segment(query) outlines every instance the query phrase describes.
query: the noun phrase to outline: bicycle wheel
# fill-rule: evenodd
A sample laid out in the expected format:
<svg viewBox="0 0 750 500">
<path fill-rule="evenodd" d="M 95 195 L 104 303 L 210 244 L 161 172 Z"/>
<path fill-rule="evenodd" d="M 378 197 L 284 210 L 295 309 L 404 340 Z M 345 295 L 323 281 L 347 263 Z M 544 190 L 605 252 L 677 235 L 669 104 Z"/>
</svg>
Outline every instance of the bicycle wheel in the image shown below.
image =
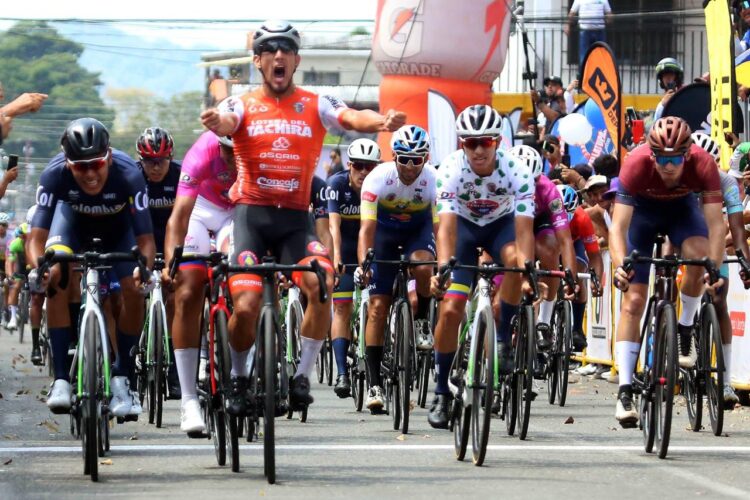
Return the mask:
<svg viewBox="0 0 750 500">
<path fill-rule="evenodd" d="M 517 418 L 517 399 L 518 395 L 516 391 L 516 374 L 511 375 L 507 375 L 503 378 L 502 387 L 502 398 L 501 413 L 506 423 L 506 431 L 508 436 L 513 436 L 515 433 Z"/>
<path fill-rule="evenodd" d="M 558 371 L 557 396 L 559 407 L 565 406 L 567 395 L 568 382 L 570 358 L 572 351 L 572 307 L 570 301 L 562 301 L 562 305 L 557 318 L 560 335 L 561 347 L 557 354 L 557 360 L 556 367 Z"/>
<path fill-rule="evenodd" d="M 218 378 L 217 382 L 218 394 L 217 402 L 221 405 L 221 416 L 216 428 L 223 427 L 223 432 L 225 454 L 229 454 L 231 469 L 235 472 L 239 472 L 239 459 L 238 430 L 236 418 L 226 413 L 225 399 L 231 390 L 231 359 L 229 349 L 228 331 L 226 314 L 221 310 L 217 310 L 214 317 L 215 352 Z M 160 344 L 163 346 L 163 339 Z"/>
<path fill-rule="evenodd" d="M 714 305 L 706 302 L 702 307 L 701 318 L 701 337 L 702 345 L 699 354 L 702 358 L 702 365 L 704 369 L 705 388 L 708 404 L 708 412 L 713 434 L 717 436 L 722 435 L 724 411 L 723 392 L 724 382 L 724 360 L 720 329 Z"/>
<path fill-rule="evenodd" d="M 473 463 L 479 467 L 483 464 L 490 432 L 490 426 L 494 396 L 494 387 L 496 372 L 496 354 L 494 324 L 494 320 L 490 310 L 485 310 L 479 315 L 477 328 L 473 340 L 474 346 L 471 363 L 473 367 L 473 376 L 471 382 L 471 392 L 472 396 L 471 415 L 472 452 Z"/>
<path fill-rule="evenodd" d="M 209 427 L 214 447 L 217 463 L 220 467 L 226 465 L 226 454 L 227 448 L 225 413 L 216 403 L 208 402 L 211 407 L 208 412 L 209 418 Z"/>
<path fill-rule="evenodd" d="M 259 373 L 262 378 L 261 390 L 263 395 L 263 409 L 264 431 L 263 439 L 264 461 L 264 473 L 269 484 L 273 484 L 275 480 L 275 429 L 274 424 L 276 401 L 276 385 L 275 381 L 277 364 L 276 357 L 276 333 L 274 328 L 275 324 L 272 310 L 265 308 L 262 312 L 259 331 L 262 336 L 262 351 L 259 360 Z"/>
<path fill-rule="evenodd" d="M 165 397 L 166 381 L 165 383 L 164 343 L 163 312 L 158 306 L 154 311 L 154 316 L 152 319 L 154 326 L 153 330 L 154 334 L 153 340 L 155 345 L 154 382 L 155 420 L 157 428 L 161 428 L 162 424 L 163 404 Z"/>
<path fill-rule="evenodd" d="M 680 368 L 683 380 L 681 386 L 681 392 L 685 400 L 691 430 L 695 432 L 700 431 L 702 423 L 703 403 L 703 398 L 705 390 L 706 377 L 711 375 L 706 370 L 708 365 L 704 363 L 704 348 L 699 332 L 700 325 L 697 321 L 693 327 L 691 334 L 696 344 L 698 355 L 697 363 L 695 368 L 685 369 Z"/>
<path fill-rule="evenodd" d="M 658 456 L 662 459 L 666 457 L 669 445 L 675 384 L 678 361 L 676 330 L 677 321 L 674 307 L 670 302 L 663 305 L 658 324 L 658 332 L 654 360 L 654 391 L 653 405 L 655 412 L 654 421 L 656 425 L 654 443 L 658 450 Z"/>
<path fill-rule="evenodd" d="M 82 355 L 83 371 L 78 374 L 82 377 L 81 424 L 81 433 L 84 463 L 84 474 L 90 475 L 92 481 L 98 481 L 98 450 L 100 423 L 99 398 L 99 368 L 97 350 L 100 335 L 98 321 L 92 313 L 87 320 L 85 330 L 81 333 L 84 341 Z"/>
<path fill-rule="evenodd" d="M 240 468 L 239 451 L 239 422 L 240 418 L 227 414 L 225 414 L 227 445 L 227 451 L 230 458 L 230 464 L 232 472 L 239 472 Z"/>
<path fill-rule="evenodd" d="M 326 357 L 326 370 L 327 384 L 329 387 L 333 385 L 333 354 L 331 341 L 330 336 L 325 339 L 323 346 L 323 349 L 325 353 Z"/>
<path fill-rule="evenodd" d="M 464 460 L 468 444 L 471 425 L 471 407 L 466 405 L 463 398 L 466 393 L 465 389 L 466 379 L 465 375 L 468 363 L 468 342 L 464 342 L 459 345 L 451 367 L 451 371 L 449 379 L 455 382 L 458 386 L 455 397 L 452 404 L 451 419 L 451 426 L 454 436 L 454 449 L 457 460 L 462 461 Z"/>
<path fill-rule="evenodd" d="M 516 383 L 516 393 L 517 421 L 519 428 L 519 439 L 525 440 L 528 430 L 533 387 L 533 364 L 535 360 L 535 343 L 533 309 L 531 305 L 521 307 L 520 311 L 519 326 L 516 336 L 516 370 L 517 374 Z"/>
<path fill-rule="evenodd" d="M 402 301 L 398 304 L 396 323 L 397 327 L 396 336 L 396 346 L 394 364 L 397 378 L 396 383 L 396 389 L 397 404 L 400 408 L 401 419 L 399 427 L 403 435 L 408 433 L 410 409 L 410 397 L 412 369 L 413 337 L 414 339 L 413 323 L 410 304 L 406 301 Z"/>
<path fill-rule="evenodd" d="M 418 358 L 418 370 L 417 374 L 418 390 L 417 404 L 418 404 L 420 408 L 425 408 L 427 400 L 431 367 L 431 361 L 432 351 L 421 351 L 417 354 Z"/>
<path fill-rule="evenodd" d="M 355 408 L 358 412 L 362 411 L 364 403 L 364 398 L 366 391 L 366 373 L 361 371 L 357 371 L 357 375 L 356 379 L 352 379 L 352 387 L 357 386 L 355 401 Z"/>
<path fill-rule="evenodd" d="M 558 328 L 559 320 L 559 310 L 557 306 L 558 301 L 554 310 L 550 323 L 552 339 L 552 345 L 548 354 L 547 359 L 548 366 L 545 374 L 547 383 L 548 401 L 550 405 L 554 405 L 557 395 L 559 379 L 559 373 L 558 366 L 561 361 L 560 356 L 564 349 L 562 333 Z"/>
<path fill-rule="evenodd" d="M 17 323 L 19 335 L 19 343 L 23 343 L 24 336 L 28 313 L 28 293 L 26 290 L 22 290 L 19 294 L 18 308 L 17 315 Z"/>
<path fill-rule="evenodd" d="M 325 376 L 325 362 L 326 358 L 325 353 L 325 341 L 316 358 L 316 370 L 318 383 L 322 384 L 324 380 Z"/>
<path fill-rule="evenodd" d="M 644 363 L 640 364 L 640 371 L 634 375 L 634 379 L 638 379 L 642 387 L 650 387 L 654 378 L 653 371 L 654 357 L 655 355 L 653 343 L 653 336 L 655 335 L 656 313 L 656 303 L 653 297 L 649 300 L 647 311 L 647 315 L 644 324 L 645 331 L 642 346 L 645 350 Z M 644 444 L 644 448 L 647 453 L 652 453 L 654 444 L 656 423 L 655 418 L 655 412 L 653 408 L 653 391 L 649 390 L 644 390 L 639 399 L 639 425 L 643 432 Z M 637 394 L 641 391 L 634 391 L 634 398 Z"/>
</svg>

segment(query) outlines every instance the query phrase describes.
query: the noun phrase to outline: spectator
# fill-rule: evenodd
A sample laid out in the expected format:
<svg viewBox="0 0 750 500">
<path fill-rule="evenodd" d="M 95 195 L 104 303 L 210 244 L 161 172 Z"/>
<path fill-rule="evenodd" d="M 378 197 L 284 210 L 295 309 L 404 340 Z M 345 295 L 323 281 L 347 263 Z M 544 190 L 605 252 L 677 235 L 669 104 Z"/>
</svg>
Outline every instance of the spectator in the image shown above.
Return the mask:
<svg viewBox="0 0 750 500">
<path fill-rule="evenodd" d="M 595 174 L 605 176 L 608 181 L 618 176 L 618 161 L 615 156 L 608 154 L 602 154 L 594 160 L 592 165 Z"/>
<path fill-rule="evenodd" d="M 568 168 L 562 163 L 563 159 L 561 145 L 559 140 L 556 136 L 546 135 L 543 140 L 541 149 L 542 155 L 547 162 L 548 166 L 546 170 L 548 178 L 557 184 L 562 183 L 561 175 L 563 167 Z"/>
<path fill-rule="evenodd" d="M 574 78 L 569 84 L 567 88 L 564 93 L 565 111 L 567 113 L 572 113 L 575 109 L 576 105 L 575 100 L 575 96 L 578 92 L 579 80 Z"/>
<path fill-rule="evenodd" d="M 337 147 L 331 150 L 329 158 L 330 158 L 330 162 L 326 163 L 324 167 L 326 172 L 326 176 L 327 178 L 335 174 L 344 170 L 343 164 L 342 162 L 340 149 Z"/>
<path fill-rule="evenodd" d="M 566 112 L 562 79 L 557 76 L 548 76 L 543 80 L 544 89 L 541 94 L 535 90 L 530 91 L 532 100 L 546 119 L 547 123 L 551 123 Z"/>
<path fill-rule="evenodd" d="M 654 122 L 661 118 L 665 106 L 676 92 L 682 87 L 684 78 L 684 67 L 674 58 L 668 57 L 659 61 L 655 68 L 656 72 L 656 77 L 660 87 L 665 91 L 662 99 L 656 109 L 654 116 Z"/>
<path fill-rule="evenodd" d="M 612 13 L 608 0 L 575 0 L 569 12 L 569 20 L 568 24 L 564 26 L 563 30 L 567 37 L 577 14 L 578 18 L 578 25 L 580 30 L 579 37 L 579 67 L 583 65 L 583 60 L 590 46 L 597 41 L 606 41 L 606 36 L 605 25 L 611 23 Z"/>
<path fill-rule="evenodd" d="M 563 182 L 573 187 L 578 191 L 582 191 L 585 187 L 586 183 L 593 173 L 593 169 L 586 163 L 580 163 L 571 168 L 563 166 L 561 172 L 561 178 Z"/>
<path fill-rule="evenodd" d="M 40 109 L 44 101 L 49 96 L 39 93 L 25 93 L 0 108 L 0 144 L 3 139 L 7 137 L 12 127 L 12 119 L 30 112 L 35 112 Z M 4 98 L 4 90 L 1 82 L 0 85 L 0 103 Z"/>
<path fill-rule="evenodd" d="M 739 16 L 738 25 L 742 25 L 744 29 L 744 33 L 740 41 L 741 50 L 744 51 L 750 48 L 750 29 L 746 29 L 750 24 L 750 0 L 735 0 L 734 7 Z"/>
<path fill-rule="evenodd" d="M 592 221 L 601 248 L 608 248 L 609 230 L 612 221 L 611 217 L 614 209 L 614 201 L 619 185 L 619 178 L 612 178 L 609 184 L 609 189 L 606 188 L 606 184 L 602 185 L 600 181 L 595 181 L 591 183 L 591 187 L 587 189 L 587 197 L 592 207 L 586 209 Z M 599 176 L 593 176 L 592 179 Z"/>
</svg>

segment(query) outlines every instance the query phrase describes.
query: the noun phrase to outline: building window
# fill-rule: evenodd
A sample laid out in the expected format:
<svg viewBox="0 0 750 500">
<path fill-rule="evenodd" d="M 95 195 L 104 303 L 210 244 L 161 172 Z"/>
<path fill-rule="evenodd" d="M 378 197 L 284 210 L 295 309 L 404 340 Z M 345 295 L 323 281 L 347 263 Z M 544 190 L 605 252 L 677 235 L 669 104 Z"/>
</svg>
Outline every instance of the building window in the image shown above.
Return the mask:
<svg viewBox="0 0 750 500">
<path fill-rule="evenodd" d="M 339 85 L 340 74 L 338 72 L 322 71 L 316 71 L 313 68 L 309 71 L 303 71 L 303 85 L 321 85 L 334 86 Z"/>
</svg>

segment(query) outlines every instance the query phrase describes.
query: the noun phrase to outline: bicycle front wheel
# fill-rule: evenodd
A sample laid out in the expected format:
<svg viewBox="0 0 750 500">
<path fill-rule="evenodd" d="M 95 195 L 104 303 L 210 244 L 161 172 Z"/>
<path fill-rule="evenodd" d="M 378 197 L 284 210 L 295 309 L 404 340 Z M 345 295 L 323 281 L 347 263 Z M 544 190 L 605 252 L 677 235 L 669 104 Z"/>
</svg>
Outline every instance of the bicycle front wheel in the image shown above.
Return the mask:
<svg viewBox="0 0 750 500">
<path fill-rule="evenodd" d="M 99 357 L 96 352 L 100 334 L 98 320 L 92 313 L 88 318 L 82 337 L 84 342 L 82 356 L 83 372 L 78 375 L 82 377 L 81 420 L 81 433 L 84 463 L 84 474 L 90 475 L 92 481 L 98 481 L 98 457 L 100 422 L 99 399 Z"/>
<path fill-rule="evenodd" d="M 471 366 L 471 393 L 472 397 L 471 412 L 472 456 L 474 465 L 481 466 L 485 458 L 490 429 L 496 372 L 496 353 L 494 329 L 494 320 L 490 309 L 481 312 L 473 340 Z"/>
<path fill-rule="evenodd" d="M 471 426 L 471 407 L 467 405 L 464 399 L 467 393 L 465 389 L 468 360 L 469 342 L 465 341 L 459 344 L 459 345 L 451 367 L 450 380 L 455 381 L 458 386 L 452 403 L 450 419 L 450 426 L 454 435 L 454 449 L 457 460 L 461 461 L 465 458 Z"/>
<path fill-rule="evenodd" d="M 398 377 L 397 384 L 397 403 L 400 407 L 401 411 L 401 422 L 400 429 L 403 434 L 408 433 L 410 410 L 410 393 L 411 385 L 413 344 L 412 339 L 414 338 L 413 323 L 410 304 L 403 300 L 398 306 L 397 315 L 397 320 L 395 365 Z"/>
<path fill-rule="evenodd" d="M 516 336 L 516 370 L 517 374 L 516 383 L 516 393 L 517 415 L 519 431 L 519 439 L 525 440 L 527 435 L 530 416 L 530 408 L 533 397 L 533 364 L 535 360 L 535 329 L 532 305 L 520 307 L 519 327 Z"/>
<path fill-rule="evenodd" d="M 153 331 L 154 335 L 155 350 L 154 377 L 153 376 L 154 384 L 155 420 L 157 429 L 162 427 L 163 402 L 165 397 L 166 381 L 165 382 L 164 344 L 163 311 L 157 307 L 154 311 L 154 315 L 151 319 L 154 323 L 154 327 Z"/>
<path fill-rule="evenodd" d="M 714 304 L 707 303 L 702 306 L 701 319 L 701 343 L 699 355 L 701 359 L 699 366 L 704 367 L 705 388 L 708 402 L 708 412 L 713 434 L 717 436 L 722 435 L 724 411 L 723 393 L 724 383 L 724 358 L 720 327 Z"/>
<path fill-rule="evenodd" d="M 556 326 L 561 343 L 556 366 L 557 370 L 557 389 L 558 403 L 560 407 L 565 406 L 567 395 L 569 369 L 570 359 L 572 351 L 572 308 L 570 301 L 562 301 L 559 311 L 557 311 Z"/>
<path fill-rule="evenodd" d="M 658 450 L 658 456 L 663 459 L 667 455 L 671 430 L 672 413 L 678 361 L 676 329 L 677 321 L 674 307 L 670 302 L 663 306 L 659 319 L 657 334 L 657 343 L 654 355 L 654 386 L 653 407 L 655 411 L 654 421 L 656 425 L 654 443 Z"/>
<path fill-rule="evenodd" d="M 262 349 L 259 370 L 262 380 L 260 387 L 262 391 L 264 430 L 263 440 L 264 460 L 264 473 L 269 484 L 275 483 L 275 430 L 274 423 L 276 404 L 276 370 L 277 366 L 276 353 L 276 334 L 273 313 L 269 308 L 262 311 L 260 332 Z"/>
</svg>

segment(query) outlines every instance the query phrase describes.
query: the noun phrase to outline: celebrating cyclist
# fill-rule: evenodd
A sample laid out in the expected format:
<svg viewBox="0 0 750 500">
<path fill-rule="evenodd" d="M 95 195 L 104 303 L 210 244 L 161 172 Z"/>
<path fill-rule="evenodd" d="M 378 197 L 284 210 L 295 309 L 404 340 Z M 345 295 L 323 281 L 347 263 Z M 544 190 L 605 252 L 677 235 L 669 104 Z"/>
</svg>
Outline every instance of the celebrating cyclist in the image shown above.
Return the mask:
<svg viewBox="0 0 750 500">
<path fill-rule="evenodd" d="M 350 323 L 353 307 L 353 294 L 354 288 L 353 269 L 341 270 L 344 264 L 357 263 L 357 243 L 360 226 L 360 195 L 365 178 L 380 162 L 381 152 L 379 146 L 372 140 L 363 138 L 354 140 L 348 148 L 348 168 L 329 177 L 327 182 L 328 188 L 328 204 L 330 231 L 332 236 L 333 264 L 339 274 L 333 295 L 333 321 L 331 330 L 332 346 L 337 366 L 337 378 L 334 390 L 339 397 L 344 398 L 350 396 L 351 384 L 347 368 L 347 355 L 351 341 Z"/>
<path fill-rule="evenodd" d="M 308 219 L 311 183 L 326 130 L 351 129 L 363 132 L 394 131 L 405 122 L 405 114 L 391 110 L 384 115 L 368 110 L 352 110 L 335 97 L 318 95 L 293 84 L 293 75 L 300 62 L 299 50 L 301 41 L 298 31 L 288 23 L 281 21 L 266 21 L 253 35 L 253 64 L 263 78 L 262 86 L 239 97 L 231 97 L 221 103 L 220 107 L 206 110 L 200 115 L 204 125 L 219 135 L 232 135 L 239 175 L 230 192 L 230 198 L 236 204 L 231 263 L 255 264 L 269 252 L 283 263 L 309 262 L 313 258 L 330 268 L 332 285 L 332 269 L 328 259 L 328 252 L 312 232 Z M 234 308 L 229 324 L 231 346 L 234 352 L 233 365 L 237 378 L 229 411 L 236 414 L 246 412 L 247 356 L 255 338 L 256 320 L 260 309 L 262 282 L 257 276 L 239 273 L 231 276 L 229 282 Z M 309 376 L 330 324 L 330 304 L 319 301 L 316 276 L 306 273 L 298 281 L 308 303 L 302 327 L 302 349 L 300 365 L 290 384 L 290 402 L 294 408 L 311 403 Z"/>
<path fill-rule="evenodd" d="M 457 133 L 461 141 L 462 148 L 448 156 L 440 166 L 437 179 L 439 226 L 437 234 L 438 265 L 442 268 L 453 255 L 463 264 L 474 264 L 477 260 L 477 248 L 481 247 L 499 262 L 509 266 L 521 265 L 534 258 L 534 238 L 533 234 L 535 184 L 532 171 L 527 164 L 514 156 L 497 148 L 501 129 L 501 116 L 488 105 L 475 105 L 467 108 L 460 113 L 456 121 Z M 439 288 L 438 276 L 432 278 L 432 292 L 439 295 L 445 294 L 435 331 L 435 358 L 437 381 L 434 400 L 427 419 L 434 428 L 447 428 L 452 397 L 448 387 L 448 378 L 451 364 L 457 348 L 458 330 L 469 294 L 473 278 L 471 271 L 456 270 L 447 284 L 447 292 Z M 519 273 L 509 273 L 503 279 L 500 290 L 501 298 L 500 319 L 497 331 L 499 368 L 500 373 L 507 374 L 512 372 L 511 321 L 521 300 L 522 278 Z"/>
<path fill-rule="evenodd" d="M 391 140 L 391 147 L 396 160 L 379 165 L 365 179 L 362 187 L 361 220 L 357 251 L 358 262 L 363 263 L 370 248 L 374 249 L 376 259 L 395 260 L 399 258 L 399 249 L 413 260 L 423 261 L 435 259 L 434 226 L 437 222 L 435 211 L 435 187 L 436 173 L 433 165 L 427 165 L 429 150 L 429 137 L 425 129 L 412 125 L 405 125 L 394 133 Z M 373 413 L 379 413 L 384 403 L 382 389 L 383 385 L 380 370 L 383 358 L 385 337 L 384 330 L 397 270 L 394 266 L 374 265 L 371 280 L 369 275 L 364 277 L 365 282 L 371 281 L 366 336 L 366 360 L 369 376 L 369 389 L 366 406 Z M 422 265 L 411 269 L 417 283 L 417 311 L 415 316 L 417 336 L 429 330 L 430 279 L 431 267 Z M 363 274 L 360 266 L 355 272 L 355 281 Z"/>
<path fill-rule="evenodd" d="M 714 158 L 692 142 L 690 126 L 678 117 L 665 117 L 656 121 L 649 132 L 647 143 L 634 149 L 625 160 L 619 178 L 619 185 L 610 233 L 610 249 L 615 271 L 614 278 L 617 286 L 625 292 L 617 328 L 616 357 L 620 373 L 616 418 L 624 427 L 635 425 L 639 415 L 632 402 L 632 376 L 639 353 L 639 327 L 647 293 L 649 269 L 648 264 L 636 264 L 629 274 L 622 267 L 625 256 L 634 249 L 651 256 L 657 233 L 665 234 L 685 259 L 697 259 L 708 256 L 719 268 L 724 250 L 725 228 L 722 218 L 722 196 L 720 179 Z M 679 361 L 681 366 L 691 366 L 697 357 L 690 330 L 700 303 L 704 285 L 703 269 L 688 265 L 682 280 L 680 296 L 682 308 L 678 322 Z M 699 201 L 694 192 L 700 193 L 703 202 L 702 213 Z M 719 280 L 713 287 L 720 286 L 723 281 Z"/>
<path fill-rule="evenodd" d="M 39 258 L 50 248 L 60 253 L 72 253 L 83 250 L 95 237 L 102 241 L 102 251 L 129 252 L 135 243 L 151 266 L 155 252 L 145 181 L 134 161 L 124 153 L 110 147 L 108 131 L 103 124 L 91 117 L 73 120 L 66 128 L 61 139 L 62 152 L 53 158 L 42 174 L 37 192 L 37 209 L 33 217 L 29 250 L 31 265 L 36 266 Z M 138 394 L 128 388 L 134 376 L 133 349 L 137 344 L 143 321 L 143 297 L 132 278 L 134 263 L 118 263 L 111 267 L 120 283 L 122 294 L 122 310 L 117 315 L 117 360 L 112 369 L 110 410 L 116 416 L 138 415 L 141 410 Z M 55 379 L 47 401 L 48 407 L 55 413 L 67 413 L 71 404 L 68 350 L 74 335 L 69 302 L 78 286 L 72 279 L 69 266 L 55 265 L 44 282 L 48 285 L 47 317 L 55 375 Z M 35 268 L 29 275 L 30 286 L 36 284 L 37 272 Z"/>
</svg>

